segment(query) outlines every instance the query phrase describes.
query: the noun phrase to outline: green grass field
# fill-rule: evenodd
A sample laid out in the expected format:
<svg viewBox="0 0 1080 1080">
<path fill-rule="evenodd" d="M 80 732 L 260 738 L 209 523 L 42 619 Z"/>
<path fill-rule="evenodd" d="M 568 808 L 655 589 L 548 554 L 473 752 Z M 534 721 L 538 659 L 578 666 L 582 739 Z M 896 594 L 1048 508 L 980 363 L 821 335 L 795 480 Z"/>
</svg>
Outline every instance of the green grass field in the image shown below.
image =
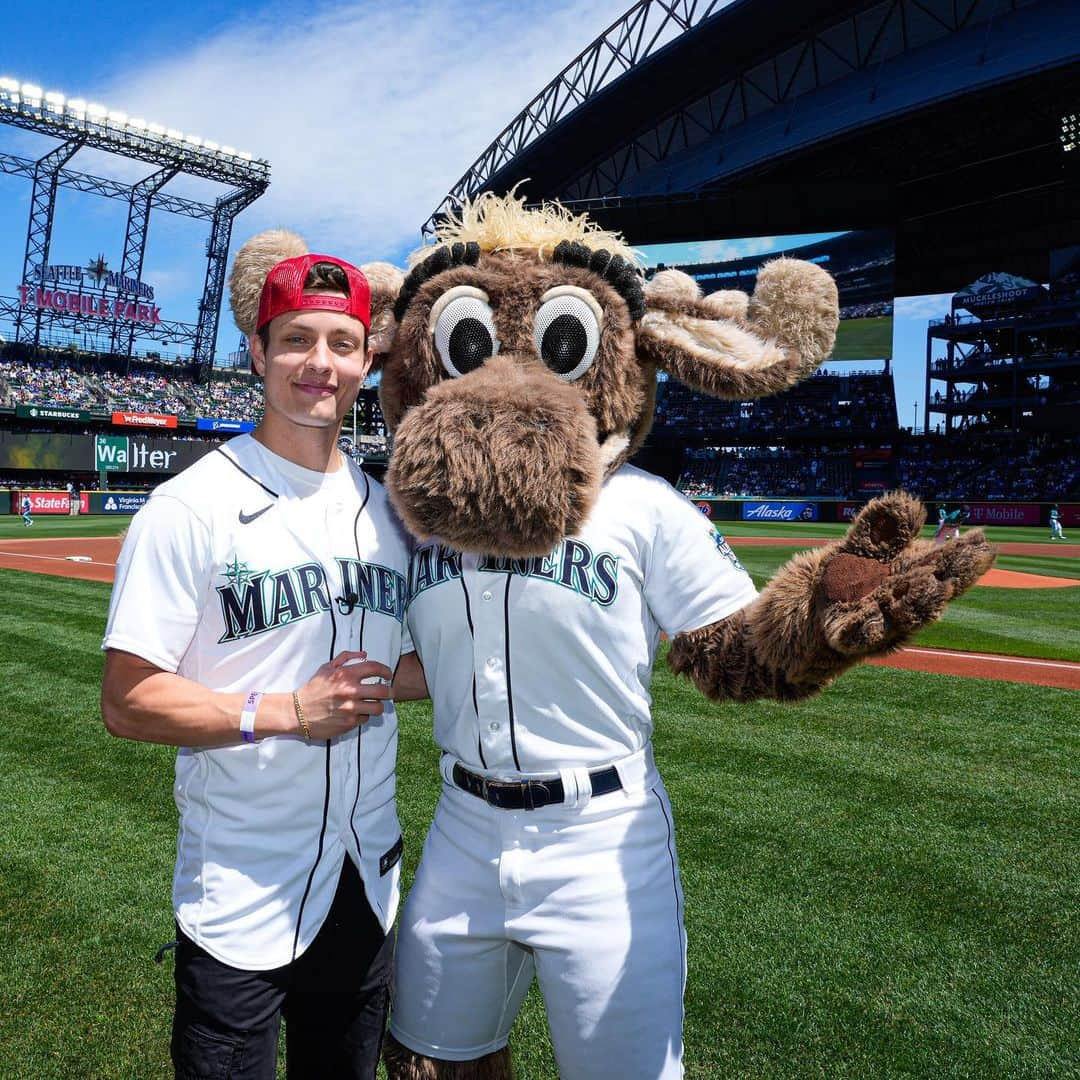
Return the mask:
<svg viewBox="0 0 1080 1080">
<path fill-rule="evenodd" d="M 864 667 L 847 674 L 825 695 L 800 705 L 711 705 L 659 663 L 654 682 L 657 757 L 674 802 L 690 944 L 686 1034 L 688 1078 L 857 1077 L 1076 1077 L 1080 1051 L 1080 732 L 1077 693 Z M 4 830 L 0 831 L 0 1078 L 153 1078 L 169 1076 L 167 1049 L 171 1002 L 171 960 L 153 965 L 155 948 L 172 937 L 169 891 L 176 829 L 171 749 L 111 739 L 97 715 L 108 586 L 0 570 L 5 617 L 0 627 Z M 1038 656 L 1080 659 L 1075 591 L 983 589 L 962 598 L 920 641 Z M 429 705 L 402 707 L 399 788 L 409 881 L 438 795 Z M 520 1080 L 556 1077 L 540 1001 L 534 990 L 514 1032 Z M 792 550 L 766 547 L 738 552 L 760 584 Z M 1059 561 L 1070 576 L 1077 576 L 1063 544 Z M 66 518 L 47 522 L 63 535 Z M 95 520 L 115 532 L 124 522 Z M 82 536 L 95 519 L 77 521 Z"/>
<path fill-rule="evenodd" d="M 891 315 L 865 318 L 841 320 L 838 327 L 836 343 L 831 355 L 831 359 L 840 361 L 870 359 L 884 359 L 892 356 L 893 321 Z"/>
</svg>

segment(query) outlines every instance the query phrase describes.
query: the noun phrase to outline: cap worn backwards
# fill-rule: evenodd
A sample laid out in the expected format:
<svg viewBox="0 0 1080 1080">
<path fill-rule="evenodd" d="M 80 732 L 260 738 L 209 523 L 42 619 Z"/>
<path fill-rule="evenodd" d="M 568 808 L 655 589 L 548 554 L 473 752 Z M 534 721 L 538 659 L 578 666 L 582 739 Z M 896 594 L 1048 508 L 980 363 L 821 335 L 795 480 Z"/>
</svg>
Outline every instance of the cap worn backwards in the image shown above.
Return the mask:
<svg viewBox="0 0 1080 1080">
<path fill-rule="evenodd" d="M 370 330 L 370 285 L 362 272 L 351 264 L 332 256 L 317 254 L 306 254 L 281 261 L 270 270 L 261 292 L 257 318 L 256 330 L 260 330 L 273 319 L 288 312 L 304 310 L 321 310 L 341 312 L 360 321 L 366 330 Z M 312 267 L 318 263 L 329 263 L 338 267 L 345 273 L 349 288 L 347 296 L 317 292 L 305 292 L 304 286 Z"/>
</svg>

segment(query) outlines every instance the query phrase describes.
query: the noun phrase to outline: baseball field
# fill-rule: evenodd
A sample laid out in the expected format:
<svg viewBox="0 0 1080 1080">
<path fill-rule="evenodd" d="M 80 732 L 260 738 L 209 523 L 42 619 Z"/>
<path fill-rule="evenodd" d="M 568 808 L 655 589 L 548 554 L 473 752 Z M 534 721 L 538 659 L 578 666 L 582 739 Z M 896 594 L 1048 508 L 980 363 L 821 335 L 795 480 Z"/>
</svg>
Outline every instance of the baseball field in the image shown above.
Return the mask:
<svg viewBox="0 0 1080 1080">
<path fill-rule="evenodd" d="M 1075 1077 L 1080 1064 L 1080 692 L 1080 651 L 1080 544 L 1047 545 L 1044 529 L 988 530 L 994 542 L 1036 545 L 999 556 L 995 577 L 973 589 L 912 644 L 911 663 L 960 651 L 990 658 L 975 678 L 881 665 L 856 668 L 817 699 L 797 705 L 708 703 L 658 661 L 653 687 L 657 756 L 675 808 L 689 941 L 686 1033 L 688 1078 Z M 9 517 L 0 526 L 0 568 L 3 822 L 0 838 L 0 1078 L 166 1078 L 172 959 L 154 964 L 155 950 L 173 937 L 169 895 L 176 829 L 170 748 L 115 740 L 106 733 L 97 711 L 108 582 L 69 576 L 115 560 L 116 541 L 99 548 L 81 539 L 117 534 L 124 519 L 40 519 L 31 531 Z M 438 793 L 429 704 L 402 706 L 398 794 L 406 844 L 406 883 L 413 872 Z M 837 534 L 838 525 L 732 525 L 723 529 L 759 586 L 799 547 Z M 535 988 L 513 1034 L 521 1080 L 546 1080 L 557 1076 Z M 55 541 L 35 555 L 28 539 Z"/>
</svg>

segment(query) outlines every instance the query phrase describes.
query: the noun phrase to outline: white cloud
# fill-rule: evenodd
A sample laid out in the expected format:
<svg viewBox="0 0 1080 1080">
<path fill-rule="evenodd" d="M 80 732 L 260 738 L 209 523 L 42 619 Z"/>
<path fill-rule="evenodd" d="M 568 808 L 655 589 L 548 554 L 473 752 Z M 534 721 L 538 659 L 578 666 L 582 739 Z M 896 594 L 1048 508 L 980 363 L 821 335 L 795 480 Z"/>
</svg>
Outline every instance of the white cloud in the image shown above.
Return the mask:
<svg viewBox="0 0 1080 1080">
<path fill-rule="evenodd" d="M 927 294 L 919 296 L 896 297 L 894 304 L 894 314 L 895 318 L 914 319 L 925 319 L 941 317 L 950 312 L 953 293 L 944 294 Z"/>
<path fill-rule="evenodd" d="M 271 162 L 271 189 L 239 219 L 233 236 L 238 242 L 264 226 L 286 226 L 300 231 L 315 250 L 327 249 L 357 261 L 400 255 L 419 241 L 418 227 L 469 165 L 539 89 L 625 9 L 626 0 L 553 0 L 543 5 L 423 0 L 413 4 L 328 4 L 299 16 L 282 6 L 245 16 L 190 51 L 166 58 L 155 57 L 139 69 L 119 72 L 106 100 L 125 112 L 246 150 Z"/>
</svg>

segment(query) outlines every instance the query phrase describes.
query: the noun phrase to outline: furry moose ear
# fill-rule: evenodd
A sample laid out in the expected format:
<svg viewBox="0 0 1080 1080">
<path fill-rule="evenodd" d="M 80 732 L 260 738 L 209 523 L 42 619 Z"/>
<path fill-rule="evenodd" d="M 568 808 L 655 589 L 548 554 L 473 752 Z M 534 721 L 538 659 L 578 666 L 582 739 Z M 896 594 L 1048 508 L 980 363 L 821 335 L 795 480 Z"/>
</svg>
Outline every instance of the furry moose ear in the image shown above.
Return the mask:
<svg viewBox="0 0 1080 1080">
<path fill-rule="evenodd" d="M 255 335 L 260 296 L 270 270 L 281 261 L 307 254 L 309 249 L 301 236 L 286 230 L 268 230 L 251 237 L 237 252 L 229 279 L 230 303 L 236 325 L 246 337 Z"/>
<path fill-rule="evenodd" d="M 680 271 L 668 270 L 657 274 L 645 287 L 646 312 L 637 329 L 636 342 L 640 358 L 661 367 L 684 384 L 716 397 L 743 401 L 785 390 L 812 374 L 833 349 L 839 318 L 838 294 L 832 276 L 813 263 L 780 257 L 761 267 L 752 297 L 736 291 L 723 291 L 703 297 L 695 280 Z"/>
<path fill-rule="evenodd" d="M 380 363 L 380 358 L 390 351 L 397 329 L 394 306 L 405 280 L 404 272 L 392 264 L 384 262 L 364 263 L 360 268 L 367 279 L 371 290 L 371 324 L 369 334 L 369 342 L 376 356 L 376 366 Z"/>
</svg>

